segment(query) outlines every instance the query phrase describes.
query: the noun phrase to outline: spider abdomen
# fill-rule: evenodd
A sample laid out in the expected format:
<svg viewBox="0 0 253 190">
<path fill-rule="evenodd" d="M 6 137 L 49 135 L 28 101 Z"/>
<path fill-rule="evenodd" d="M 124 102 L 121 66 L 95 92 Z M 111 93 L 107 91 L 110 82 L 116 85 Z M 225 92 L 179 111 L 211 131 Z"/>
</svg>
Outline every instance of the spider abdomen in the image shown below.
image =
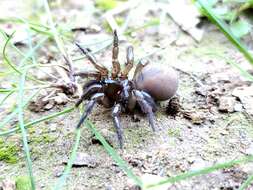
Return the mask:
<svg viewBox="0 0 253 190">
<path fill-rule="evenodd" d="M 137 89 L 145 91 L 151 95 L 155 100 L 162 101 L 167 100 L 174 96 L 177 90 L 178 86 L 178 76 L 175 70 L 167 66 L 161 65 L 154 65 L 150 64 L 148 65 L 147 65 L 135 76 L 134 81 L 135 85 Z"/>
</svg>

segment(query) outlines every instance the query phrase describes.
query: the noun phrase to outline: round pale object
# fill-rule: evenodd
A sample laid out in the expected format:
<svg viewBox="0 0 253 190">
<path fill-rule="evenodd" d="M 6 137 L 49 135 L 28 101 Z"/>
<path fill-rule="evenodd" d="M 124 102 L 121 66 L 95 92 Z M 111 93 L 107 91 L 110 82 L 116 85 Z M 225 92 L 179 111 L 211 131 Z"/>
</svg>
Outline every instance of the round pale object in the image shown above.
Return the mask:
<svg viewBox="0 0 253 190">
<path fill-rule="evenodd" d="M 177 90 L 178 86 L 178 76 L 175 70 L 170 67 L 162 65 L 156 65 L 150 64 L 146 66 L 135 76 L 134 82 L 137 89 L 142 90 L 143 90 L 151 95 L 155 100 L 162 101 L 167 100 L 174 96 Z"/>
</svg>

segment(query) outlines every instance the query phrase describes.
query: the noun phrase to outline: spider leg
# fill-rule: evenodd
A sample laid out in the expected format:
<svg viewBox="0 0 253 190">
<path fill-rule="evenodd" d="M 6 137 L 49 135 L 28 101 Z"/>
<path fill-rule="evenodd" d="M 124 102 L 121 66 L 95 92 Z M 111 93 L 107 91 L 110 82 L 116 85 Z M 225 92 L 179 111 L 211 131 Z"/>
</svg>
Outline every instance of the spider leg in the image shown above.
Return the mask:
<svg viewBox="0 0 253 190">
<path fill-rule="evenodd" d="M 79 100 L 76 102 L 75 106 L 78 107 L 81 103 L 83 100 L 88 99 L 90 98 L 92 94 L 98 93 L 102 88 L 102 85 L 96 82 L 97 83 L 92 84 L 93 81 L 90 81 L 91 85 L 88 85 L 90 84 L 84 86 L 83 91 L 83 93 Z"/>
<path fill-rule="evenodd" d="M 128 46 L 127 49 L 127 57 L 126 55 L 127 62 L 125 64 L 125 68 L 121 75 L 122 75 L 122 78 L 127 78 L 127 76 L 130 70 L 132 69 L 134 61 L 134 57 L 133 48 L 132 46 Z"/>
<path fill-rule="evenodd" d="M 155 131 L 156 131 L 155 125 L 154 122 L 154 114 L 152 108 L 152 106 L 147 102 L 149 101 L 146 101 L 144 96 L 141 91 L 137 90 L 134 90 L 134 94 L 136 97 L 137 102 L 140 106 L 142 111 L 146 114 L 149 120 L 150 125 L 154 132 Z"/>
<path fill-rule="evenodd" d="M 82 115 L 80 120 L 77 125 L 76 128 L 80 128 L 80 127 L 87 117 L 91 112 L 94 107 L 95 103 L 100 99 L 104 97 L 104 93 L 97 93 L 93 95 L 91 99 L 86 106 L 86 108 Z"/>
<path fill-rule="evenodd" d="M 101 74 L 97 72 L 90 72 L 80 71 L 82 72 L 77 72 L 72 75 L 75 76 L 79 76 L 83 78 L 94 77 L 98 79 L 100 78 Z"/>
<path fill-rule="evenodd" d="M 100 72 L 101 76 L 105 76 L 104 77 L 108 75 L 108 70 L 103 66 L 98 65 L 98 64 L 95 58 L 86 48 L 82 48 L 77 42 L 76 44 L 77 46 L 81 51 L 84 55 L 86 55 L 89 60 L 98 71 Z"/>
<path fill-rule="evenodd" d="M 135 70 L 134 75 L 133 79 L 134 78 L 136 78 L 137 74 L 147 65 L 149 64 L 149 61 L 145 59 L 141 59 L 138 63 Z"/>
<path fill-rule="evenodd" d="M 112 114 L 115 130 L 116 128 L 117 137 L 118 135 L 119 145 L 121 149 L 123 146 L 123 130 L 120 122 L 119 115 L 121 112 L 121 106 L 120 104 L 116 104 L 113 108 Z"/>
<path fill-rule="evenodd" d="M 113 46 L 112 53 L 112 63 L 113 67 L 112 72 L 112 77 L 113 79 L 117 77 L 120 71 L 120 64 L 118 60 L 118 56 L 119 50 L 118 46 L 119 42 L 118 43 L 119 39 L 118 41 L 117 31 L 115 29 L 114 32 Z"/>
<path fill-rule="evenodd" d="M 149 94 L 144 91 L 141 91 L 141 92 L 145 99 L 149 104 L 150 106 L 151 104 L 153 112 L 157 111 L 157 107 L 154 100 Z"/>
</svg>

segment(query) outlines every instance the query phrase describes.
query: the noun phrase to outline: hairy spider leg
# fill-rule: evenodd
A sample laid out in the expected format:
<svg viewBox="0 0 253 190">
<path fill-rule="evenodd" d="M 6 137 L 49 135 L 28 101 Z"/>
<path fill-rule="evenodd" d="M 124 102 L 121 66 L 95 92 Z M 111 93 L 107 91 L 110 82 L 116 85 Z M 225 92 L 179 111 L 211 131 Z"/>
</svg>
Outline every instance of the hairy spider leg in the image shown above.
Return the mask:
<svg viewBox="0 0 253 190">
<path fill-rule="evenodd" d="M 153 112 L 156 112 L 157 111 L 157 107 L 154 100 L 147 92 L 143 91 L 141 91 L 141 92 L 145 99 L 149 104 L 150 106 L 151 104 Z"/>
<path fill-rule="evenodd" d="M 141 59 L 138 63 L 135 70 L 134 75 L 133 79 L 134 78 L 136 78 L 136 76 L 139 72 L 140 74 L 140 72 L 145 66 L 149 64 L 149 61 L 145 59 Z"/>
<path fill-rule="evenodd" d="M 121 75 L 122 78 L 127 78 L 129 71 L 132 69 L 134 61 L 134 57 L 133 48 L 132 46 L 128 46 L 127 49 L 126 54 L 126 58 L 127 60 L 125 64 L 125 67 Z"/>
<path fill-rule="evenodd" d="M 124 147 L 123 146 L 123 131 L 120 121 L 119 116 L 121 112 L 121 106 L 120 104 L 116 104 L 113 108 L 112 113 L 113 120 L 115 129 L 116 129 L 116 131 L 119 143 L 120 148 Z"/>
<path fill-rule="evenodd" d="M 130 95 L 129 92 L 129 91 L 131 87 L 129 84 L 129 82 L 126 78 L 126 80 L 123 80 L 121 83 L 123 87 L 123 91 L 122 89 L 124 99 L 128 99 Z"/>
<path fill-rule="evenodd" d="M 108 72 L 109 73 L 107 69 L 108 68 L 103 67 L 105 66 L 100 66 L 97 62 L 95 58 L 86 48 L 82 48 L 77 42 L 76 44 L 77 46 L 81 51 L 85 56 L 86 54 L 86 56 L 93 65 L 100 73 L 102 77 L 104 77 L 108 76 Z"/>
<path fill-rule="evenodd" d="M 98 93 L 101 89 L 102 91 L 102 85 L 94 81 L 89 81 L 88 84 L 86 84 L 83 88 L 83 93 L 79 100 L 76 102 L 75 106 L 78 107 L 81 103 L 83 101 L 90 98 L 93 94 Z"/>
<path fill-rule="evenodd" d="M 142 111 L 146 114 L 149 120 L 149 123 L 153 131 L 157 131 L 156 130 L 154 122 L 154 114 L 152 110 L 152 106 L 146 101 L 144 96 L 142 92 L 138 90 L 134 90 L 134 94 L 136 97 L 137 102 L 140 106 Z"/>
<path fill-rule="evenodd" d="M 91 99 L 86 106 L 86 108 L 82 115 L 80 120 L 77 125 L 76 128 L 80 128 L 80 127 L 87 117 L 91 112 L 94 107 L 94 106 L 96 102 L 104 97 L 104 93 L 97 93 L 93 95 Z"/>
<path fill-rule="evenodd" d="M 79 76 L 83 78 L 87 78 L 92 77 L 99 79 L 101 74 L 98 72 L 91 72 L 79 71 L 81 72 L 77 72 L 72 75 L 75 76 Z"/>
<path fill-rule="evenodd" d="M 113 46 L 112 53 L 112 66 L 113 66 L 112 70 L 112 74 L 111 74 L 113 79 L 116 79 L 114 78 L 118 77 L 118 75 L 120 72 L 120 64 L 118 59 L 119 47 L 118 48 L 119 42 L 117 32 L 118 31 L 114 30 Z"/>
</svg>

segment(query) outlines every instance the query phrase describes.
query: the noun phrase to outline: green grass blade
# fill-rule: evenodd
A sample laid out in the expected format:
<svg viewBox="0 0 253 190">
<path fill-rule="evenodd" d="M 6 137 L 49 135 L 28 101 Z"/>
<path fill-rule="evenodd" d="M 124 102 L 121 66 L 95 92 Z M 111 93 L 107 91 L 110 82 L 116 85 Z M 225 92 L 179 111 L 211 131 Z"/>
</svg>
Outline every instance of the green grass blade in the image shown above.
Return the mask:
<svg viewBox="0 0 253 190">
<path fill-rule="evenodd" d="M 31 184 L 32 190 L 35 190 L 35 181 L 33 176 L 32 165 L 31 157 L 28 144 L 27 135 L 26 130 L 24 126 L 23 109 L 23 105 L 24 87 L 26 75 L 26 72 L 23 72 L 21 76 L 19 88 L 18 105 L 18 116 L 19 124 L 21 131 L 23 143 L 23 147 L 25 152 L 27 165 L 31 182 Z"/>
<path fill-rule="evenodd" d="M 7 46 L 9 43 L 15 32 L 13 32 L 8 38 L 5 43 L 3 49 L 2 55 L 3 55 L 4 62 L 10 67 L 17 73 L 20 75 L 22 75 L 22 71 L 20 71 L 18 67 L 17 67 L 13 64 L 11 62 L 6 53 L 6 50 Z M 43 83 L 43 84 L 45 83 L 41 81 L 29 76 L 27 76 L 27 78 L 36 82 Z"/>
<path fill-rule="evenodd" d="M 0 107 L 13 93 L 15 92 L 12 91 L 8 92 L 8 93 L 0 102 Z M 0 128 L 1 128 L 1 127 L 0 126 Z"/>
<path fill-rule="evenodd" d="M 37 42 L 35 46 L 30 49 L 29 51 L 24 57 L 21 61 L 20 65 L 23 65 L 25 61 L 26 61 L 30 58 L 31 58 L 35 51 L 36 52 L 48 39 L 48 37 L 46 37 Z"/>
<path fill-rule="evenodd" d="M 247 179 L 240 187 L 238 190 L 247 190 L 247 189 L 253 182 L 253 175 L 250 175 Z"/>
<path fill-rule="evenodd" d="M 152 184 L 146 185 L 146 189 L 157 187 L 165 184 L 170 183 L 172 184 L 189 178 L 193 177 L 207 174 L 215 171 L 218 170 L 231 167 L 235 165 L 248 163 L 253 161 L 253 156 L 247 156 L 240 159 L 222 163 L 209 167 L 200 170 L 194 171 L 186 172 L 173 177 L 167 178 L 169 179 L 161 180 L 160 182 Z"/>
<path fill-rule="evenodd" d="M 11 45 L 20 55 L 25 56 L 25 54 L 21 51 L 12 43 L 10 43 Z M 9 37 L 7 35 L 4 30 L 0 29 L 0 33 L 1 33 L 5 40 L 8 40 Z"/>
<path fill-rule="evenodd" d="M 67 53 L 65 51 L 63 43 L 59 36 L 59 34 L 54 24 L 51 12 L 49 6 L 48 1 L 46 0 L 42 1 L 44 2 L 44 5 L 46 12 L 47 13 L 50 26 L 51 30 L 53 33 L 54 38 L 56 43 L 59 50 L 63 56 L 67 57 Z"/>
<path fill-rule="evenodd" d="M 71 154 L 70 159 L 69 159 L 66 167 L 63 174 L 62 175 L 58 181 L 53 189 L 56 190 L 62 189 L 62 187 L 63 187 L 70 172 L 74 161 L 76 157 L 77 152 L 79 144 L 80 144 L 81 130 L 82 129 L 77 129 L 76 131 L 76 135 L 74 144 Z"/>
<path fill-rule="evenodd" d="M 227 24 L 217 17 L 210 6 L 207 0 L 197 0 L 196 1 L 201 9 L 202 13 L 204 13 L 213 23 L 217 25 L 217 26 L 232 43 L 237 47 L 240 52 L 244 54 L 244 56 L 248 59 L 251 64 L 253 64 L 253 57 L 251 53 L 248 50 L 245 45 L 241 43 L 239 39 L 235 37 L 236 36 L 232 33 Z"/>
<path fill-rule="evenodd" d="M 4 118 L 4 119 L 0 124 L 0 129 L 4 127 L 18 112 L 18 108 L 16 108 L 16 109 L 12 111 L 9 115 Z M 40 90 L 39 90 L 35 92 L 26 99 L 28 100 L 24 100 L 22 104 L 22 108 L 24 109 L 33 97 L 37 95 L 38 94 Z M 9 92 L 12 93 L 13 93 L 13 91 Z"/>
<path fill-rule="evenodd" d="M 18 70 L 18 68 L 14 65 L 12 64 L 8 57 L 6 53 L 6 49 L 8 44 L 13 36 L 15 32 L 13 32 L 8 38 L 5 43 L 4 45 L 2 54 L 5 62 L 10 67 L 16 72 L 20 74 L 22 74 L 22 72 Z"/>
<path fill-rule="evenodd" d="M 93 133 L 100 142 L 101 142 L 105 149 L 112 158 L 118 165 L 127 175 L 130 178 L 135 182 L 138 186 L 143 187 L 143 183 L 141 179 L 135 175 L 126 163 L 117 153 L 108 143 L 104 138 L 97 130 L 91 122 L 87 121 L 86 120 L 85 126 L 93 132 Z"/>
<path fill-rule="evenodd" d="M 49 120 L 64 114 L 67 113 L 68 113 L 74 110 L 76 108 L 74 107 L 69 107 L 71 108 L 66 108 L 65 110 L 55 113 L 52 114 L 44 117 L 42 117 L 36 120 L 29 122 L 24 125 L 25 128 L 29 128 L 36 124 L 40 123 L 41 122 Z M 19 129 L 19 127 L 15 127 L 7 131 L 0 132 L 0 136 L 4 136 L 9 135 L 13 133 L 18 131 Z"/>
<path fill-rule="evenodd" d="M 19 126 L 21 131 L 23 144 L 23 148 L 25 152 L 26 157 L 26 161 L 28 169 L 31 185 L 31 189 L 34 190 L 36 189 L 35 185 L 35 181 L 33 173 L 31 156 L 28 144 L 27 134 L 26 129 L 24 125 L 24 115 L 23 110 L 24 92 L 24 88 L 26 79 L 26 75 L 28 70 L 25 69 L 23 73 L 21 74 L 19 87 L 18 98 L 18 114 Z M 29 48 L 31 51 L 32 47 L 32 42 L 30 32 L 27 24 L 27 29 L 26 29 L 28 36 L 28 42 Z M 36 62 L 34 55 L 34 54 L 31 55 L 33 63 L 35 64 Z"/>
</svg>

